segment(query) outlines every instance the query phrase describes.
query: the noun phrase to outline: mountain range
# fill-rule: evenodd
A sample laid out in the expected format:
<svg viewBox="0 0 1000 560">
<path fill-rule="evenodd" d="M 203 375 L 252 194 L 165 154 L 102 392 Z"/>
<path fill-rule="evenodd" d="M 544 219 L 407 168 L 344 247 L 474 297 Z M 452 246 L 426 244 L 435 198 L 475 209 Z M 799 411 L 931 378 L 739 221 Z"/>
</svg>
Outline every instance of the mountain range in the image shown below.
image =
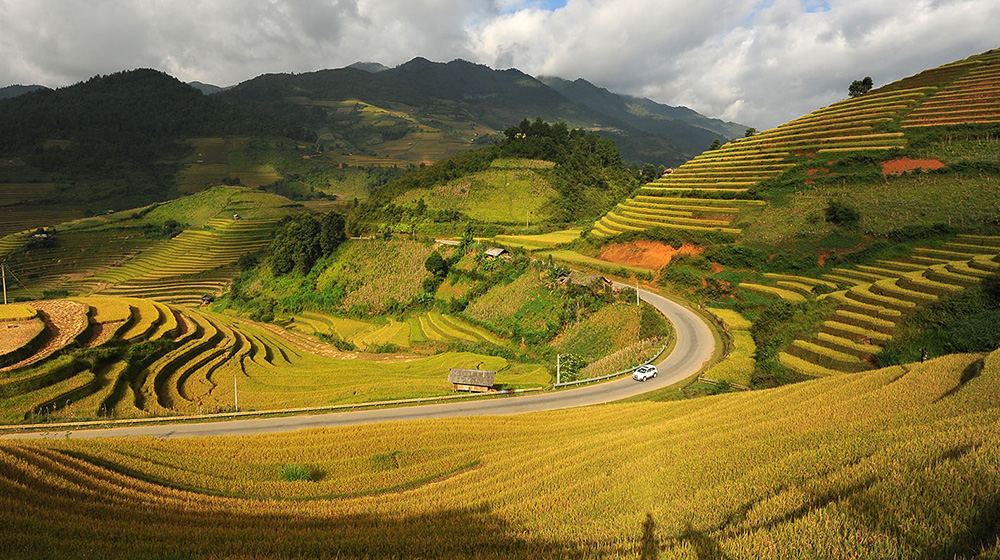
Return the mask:
<svg viewBox="0 0 1000 560">
<path fill-rule="evenodd" d="M 228 88 L 195 81 L 187 84 L 207 95 L 269 115 L 289 130 L 313 132 L 316 139 L 346 157 L 365 156 L 372 163 L 410 163 L 439 160 L 489 141 L 491 136 L 528 117 L 598 131 L 616 141 L 626 161 L 676 166 L 707 148 L 716 137 L 722 142 L 742 136 L 746 126 L 703 116 L 688 108 L 667 106 L 647 99 L 613 93 L 582 79 L 570 81 L 554 77 L 536 78 L 516 69 L 497 70 L 462 60 L 440 63 L 418 57 L 393 69 L 376 62 L 358 62 L 344 68 L 302 73 L 265 74 Z M 0 99 L 21 95 L 44 86 L 11 86 L 0 89 Z M 312 140 L 313 135 L 308 132 L 300 139 Z"/>
</svg>

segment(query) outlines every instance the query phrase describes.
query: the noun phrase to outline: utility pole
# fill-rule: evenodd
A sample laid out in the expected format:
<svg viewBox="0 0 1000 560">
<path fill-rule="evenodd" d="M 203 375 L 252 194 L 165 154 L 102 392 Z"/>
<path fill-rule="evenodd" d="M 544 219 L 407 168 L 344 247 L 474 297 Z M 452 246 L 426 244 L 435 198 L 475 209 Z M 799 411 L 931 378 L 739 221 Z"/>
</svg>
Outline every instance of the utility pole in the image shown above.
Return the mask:
<svg viewBox="0 0 1000 560">
<path fill-rule="evenodd" d="M 3 292 L 4 304 L 7 305 L 7 293 L 6 289 L 5 270 L 5 264 L 0 263 L 0 277 L 2 277 Z"/>
<path fill-rule="evenodd" d="M 235 411 L 238 412 L 238 401 L 237 380 L 237 376 L 234 372 L 234 395 Z"/>
<path fill-rule="evenodd" d="M 561 355 L 557 355 L 557 380 L 556 384 L 558 385 L 560 382 L 560 363 Z"/>
<path fill-rule="evenodd" d="M 639 280 L 637 274 L 635 278 L 636 280 L 636 303 L 637 307 L 640 306 L 639 289 Z"/>
<path fill-rule="evenodd" d="M 527 210 L 526 208 L 526 231 L 528 230 L 529 226 L 529 216 L 530 210 Z"/>
</svg>

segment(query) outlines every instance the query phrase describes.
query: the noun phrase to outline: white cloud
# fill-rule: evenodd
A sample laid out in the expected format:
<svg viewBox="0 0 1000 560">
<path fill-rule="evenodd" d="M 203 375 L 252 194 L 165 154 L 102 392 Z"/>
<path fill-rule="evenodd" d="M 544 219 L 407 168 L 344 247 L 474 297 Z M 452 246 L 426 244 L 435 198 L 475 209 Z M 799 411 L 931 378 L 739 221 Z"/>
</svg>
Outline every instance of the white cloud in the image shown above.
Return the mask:
<svg viewBox="0 0 1000 560">
<path fill-rule="evenodd" d="M 870 74 L 878 85 L 997 46 L 1000 13 L 993 0 L 882 0 L 830 0 L 826 2 L 791 0 L 570 0 L 564 4 L 534 0 L 259 0 L 198 2 L 174 0 L 66 0 L 58 3 L 23 0 L 0 0 L 0 85 L 20 82 L 62 86 L 102 73 L 143 66 L 159 68 L 180 78 L 229 85 L 265 72 L 300 72 L 342 66 L 361 59 L 395 65 L 417 56 L 441 61 L 462 58 L 500 68 L 517 67 L 529 73 L 585 78 L 602 86 L 763 128 L 773 126 L 844 97 L 850 81 Z"/>
</svg>

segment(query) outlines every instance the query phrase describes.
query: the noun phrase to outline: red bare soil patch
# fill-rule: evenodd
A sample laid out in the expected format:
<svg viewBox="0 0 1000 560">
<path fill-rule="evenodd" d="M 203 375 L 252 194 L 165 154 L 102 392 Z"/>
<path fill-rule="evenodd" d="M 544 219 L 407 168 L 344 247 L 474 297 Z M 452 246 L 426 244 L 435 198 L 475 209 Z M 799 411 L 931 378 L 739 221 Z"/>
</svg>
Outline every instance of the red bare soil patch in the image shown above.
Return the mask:
<svg viewBox="0 0 1000 560">
<path fill-rule="evenodd" d="M 813 177 L 834 177 L 838 174 L 830 172 L 828 168 L 812 168 L 807 170 L 807 176 L 811 177 L 805 181 L 805 185 L 815 184 Z"/>
<path fill-rule="evenodd" d="M 883 162 L 882 171 L 883 176 L 896 175 L 901 175 L 913 171 L 928 171 L 942 168 L 946 166 L 940 160 L 932 159 L 921 159 L 901 158 Z"/>
<path fill-rule="evenodd" d="M 624 243 L 609 245 L 603 248 L 598 258 L 603 260 L 620 264 L 639 266 L 656 270 L 668 264 L 676 254 L 691 255 L 698 255 L 705 249 L 685 242 L 679 249 L 660 242 L 639 240 L 629 243 Z"/>
</svg>

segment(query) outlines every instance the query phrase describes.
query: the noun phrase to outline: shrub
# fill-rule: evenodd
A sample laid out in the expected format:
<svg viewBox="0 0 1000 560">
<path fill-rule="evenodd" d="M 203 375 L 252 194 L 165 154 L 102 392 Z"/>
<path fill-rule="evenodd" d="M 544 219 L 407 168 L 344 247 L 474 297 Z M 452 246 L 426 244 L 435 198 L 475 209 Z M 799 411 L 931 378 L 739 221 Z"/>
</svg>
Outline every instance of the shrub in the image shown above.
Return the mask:
<svg viewBox="0 0 1000 560">
<path fill-rule="evenodd" d="M 826 221 L 832 223 L 846 227 L 854 227 L 860 222 L 861 216 L 856 209 L 841 201 L 831 200 L 825 210 L 825 215 Z"/>
<path fill-rule="evenodd" d="M 241 270 L 247 270 L 254 267 L 258 264 L 258 260 L 257 256 L 253 253 L 248 252 L 240 255 L 238 261 L 238 265 Z"/>
<path fill-rule="evenodd" d="M 279 479 L 283 481 L 306 481 L 315 482 L 321 478 L 321 471 L 314 466 L 302 464 L 285 464 L 281 469 L 279 475 Z"/>
</svg>

